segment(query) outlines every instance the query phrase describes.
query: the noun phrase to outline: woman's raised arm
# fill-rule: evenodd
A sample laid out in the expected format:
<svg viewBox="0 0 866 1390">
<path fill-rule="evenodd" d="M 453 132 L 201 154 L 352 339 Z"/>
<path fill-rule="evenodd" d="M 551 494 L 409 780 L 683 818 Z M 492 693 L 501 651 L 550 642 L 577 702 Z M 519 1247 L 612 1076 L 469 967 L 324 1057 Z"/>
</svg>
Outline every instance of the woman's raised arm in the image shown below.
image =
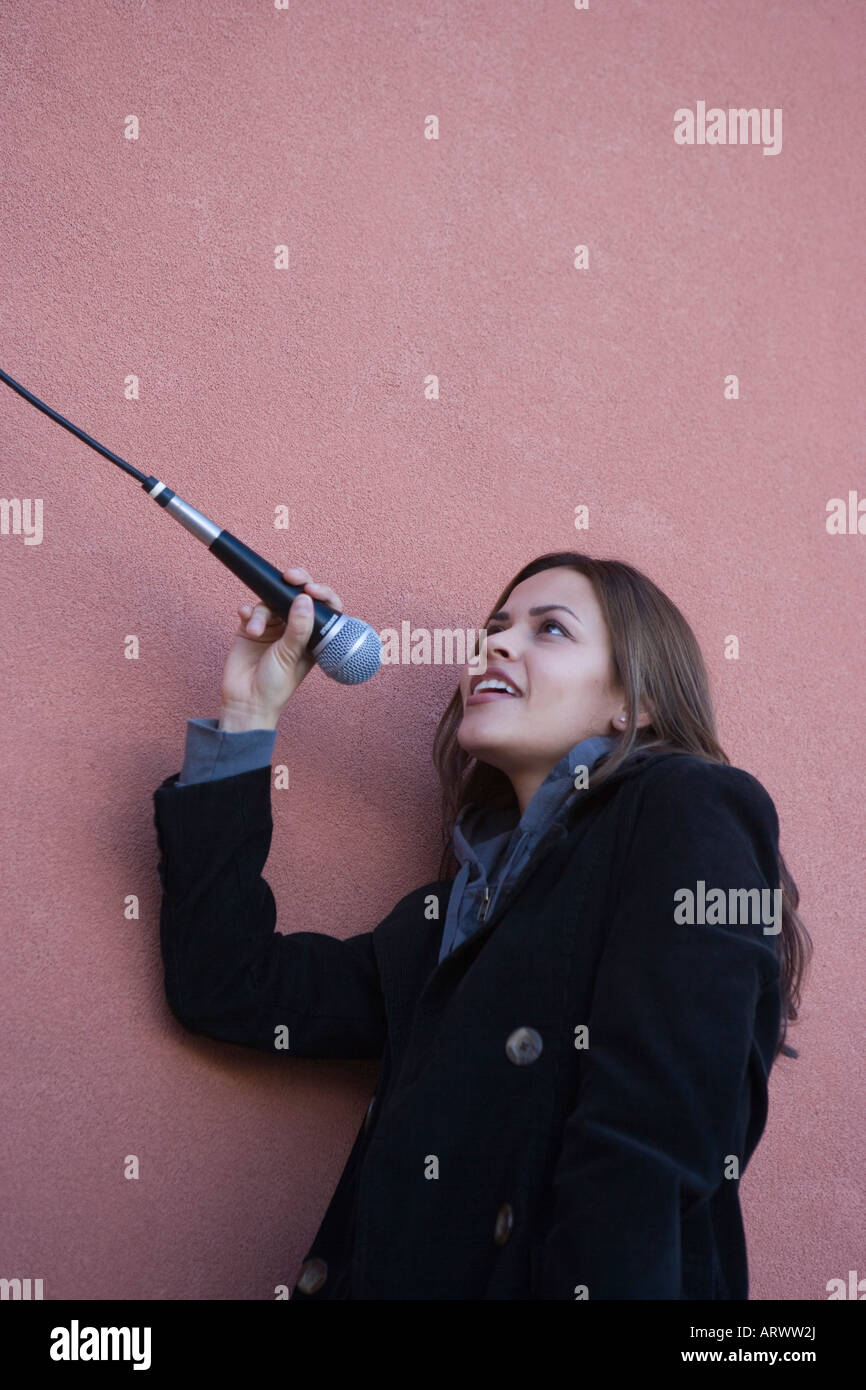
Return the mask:
<svg viewBox="0 0 866 1390">
<path fill-rule="evenodd" d="M 287 934 L 275 931 L 276 910 L 273 892 L 262 874 L 271 844 L 270 765 L 227 778 L 178 786 L 176 773 L 154 792 L 155 821 L 160 853 L 158 868 L 162 889 L 160 936 L 167 998 L 172 1012 L 188 1029 L 222 1040 L 288 1056 L 332 1058 L 381 1057 L 386 1037 L 386 1015 L 370 930 L 342 940 L 325 933 L 299 931 Z"/>
<path fill-rule="evenodd" d="M 160 852 L 158 869 L 163 891 L 159 928 L 168 1002 L 175 1016 L 189 1029 L 225 1041 L 290 1056 L 341 1058 L 381 1057 L 386 1039 L 386 1015 L 370 930 L 343 940 L 321 932 L 275 932 L 276 906 L 270 886 L 262 876 L 272 837 L 269 763 L 229 776 L 200 757 L 188 759 L 202 780 L 167 778 L 154 793 L 155 822 Z M 331 587 L 314 581 L 301 566 L 283 572 L 286 578 L 308 592 L 295 598 L 284 621 L 262 604 L 239 608 L 240 624 L 223 671 L 217 759 L 223 754 L 225 739 L 251 738 L 253 731 L 275 730 L 282 709 L 314 665 L 306 647 L 313 627 L 312 596 L 341 611 L 342 601 Z M 199 742 L 214 736 L 199 730 Z"/>
</svg>

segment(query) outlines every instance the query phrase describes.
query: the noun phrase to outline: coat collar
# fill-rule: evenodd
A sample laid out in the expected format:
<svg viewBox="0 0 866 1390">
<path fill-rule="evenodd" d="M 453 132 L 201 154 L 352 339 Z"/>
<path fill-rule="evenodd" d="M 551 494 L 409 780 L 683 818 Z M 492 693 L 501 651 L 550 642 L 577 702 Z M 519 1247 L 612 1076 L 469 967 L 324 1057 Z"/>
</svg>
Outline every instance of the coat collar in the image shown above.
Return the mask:
<svg viewBox="0 0 866 1390">
<path fill-rule="evenodd" d="M 472 802 L 462 808 L 456 819 L 451 846 L 460 865 L 469 862 L 476 871 L 490 871 L 502 856 L 502 851 L 518 837 L 534 844 L 543 836 L 557 815 L 565 811 L 571 801 L 583 794 L 574 785 L 575 770 L 582 765 L 591 769 L 598 759 L 615 748 L 618 740 L 611 736 L 591 736 L 581 740 L 562 756 L 536 791 L 521 816 L 513 792 L 491 804 Z"/>
<path fill-rule="evenodd" d="M 592 776 L 587 789 L 573 789 L 573 769 L 582 764 L 590 766 L 616 746 L 617 739 L 602 736 L 580 741 L 562 757 L 519 818 L 515 798 L 501 799 L 486 806 L 470 802 L 458 815 L 451 843 L 461 867 L 452 883 L 439 952 L 439 963 L 460 953 L 471 941 L 483 941 L 527 877 L 565 837 L 577 819 L 589 808 L 598 805 L 597 796 L 604 795 L 641 771 L 648 762 L 670 755 L 672 750 L 638 745 L 593 796 Z"/>
</svg>

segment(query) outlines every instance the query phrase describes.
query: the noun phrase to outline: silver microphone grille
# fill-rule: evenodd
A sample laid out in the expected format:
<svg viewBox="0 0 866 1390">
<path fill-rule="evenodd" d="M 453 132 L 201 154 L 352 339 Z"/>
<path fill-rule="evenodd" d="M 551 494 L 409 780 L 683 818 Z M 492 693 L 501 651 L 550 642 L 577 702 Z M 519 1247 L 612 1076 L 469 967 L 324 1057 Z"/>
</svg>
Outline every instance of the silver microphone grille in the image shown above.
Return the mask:
<svg viewBox="0 0 866 1390">
<path fill-rule="evenodd" d="M 324 674 L 343 684 L 358 684 L 370 679 L 379 668 L 381 661 L 381 641 L 374 629 L 360 619 L 344 616 L 344 621 L 334 627 L 333 636 L 327 633 L 324 646 L 315 653 L 315 660 Z"/>
</svg>

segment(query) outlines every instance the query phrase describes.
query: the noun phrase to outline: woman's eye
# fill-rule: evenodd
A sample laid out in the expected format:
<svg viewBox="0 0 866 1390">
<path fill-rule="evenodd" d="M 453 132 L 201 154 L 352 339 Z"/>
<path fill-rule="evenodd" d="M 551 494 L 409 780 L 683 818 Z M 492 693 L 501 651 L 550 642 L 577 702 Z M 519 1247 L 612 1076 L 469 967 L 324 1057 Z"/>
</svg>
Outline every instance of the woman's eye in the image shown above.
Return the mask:
<svg viewBox="0 0 866 1390">
<path fill-rule="evenodd" d="M 556 620 L 546 619 L 540 626 L 540 631 L 549 626 L 557 627 L 564 635 L 568 635 L 563 627 Z M 485 628 L 488 636 L 493 634 L 501 630 L 501 625 L 494 624 Z"/>
</svg>

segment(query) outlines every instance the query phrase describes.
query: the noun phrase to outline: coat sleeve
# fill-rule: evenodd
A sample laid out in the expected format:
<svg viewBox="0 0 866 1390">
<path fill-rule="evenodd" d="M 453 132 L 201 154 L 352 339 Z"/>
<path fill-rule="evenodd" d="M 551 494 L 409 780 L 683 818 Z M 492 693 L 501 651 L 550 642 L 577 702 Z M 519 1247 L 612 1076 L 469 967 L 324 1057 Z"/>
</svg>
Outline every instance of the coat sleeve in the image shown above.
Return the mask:
<svg viewBox="0 0 866 1390">
<path fill-rule="evenodd" d="M 757 779 L 742 770 L 686 757 L 671 759 L 650 776 L 638 802 L 613 913 L 606 928 L 588 1021 L 588 1049 L 582 1056 L 577 1104 L 567 1119 L 554 1176 L 553 1211 L 541 1257 L 540 1297 L 552 1299 L 680 1299 L 680 1221 L 725 1182 L 728 1156 L 735 1155 L 742 1170 L 763 1129 L 767 1110 L 767 1081 L 775 1053 L 781 1010 L 776 935 L 764 933 L 764 921 L 727 925 L 675 921 L 677 890 L 725 889 L 770 889 L 778 888 L 778 818 L 771 799 Z"/>
<path fill-rule="evenodd" d="M 191 1031 L 272 1053 L 289 1032 L 282 1056 L 329 1058 L 381 1058 L 387 1032 L 385 1006 L 370 930 L 342 939 L 321 932 L 275 932 L 276 910 L 274 896 L 262 873 L 271 844 L 270 765 L 218 780 L 177 785 L 179 773 L 163 782 L 154 792 L 154 816 L 160 855 L 158 871 L 162 887 L 160 937 L 167 1000 L 174 1015 Z"/>
</svg>

